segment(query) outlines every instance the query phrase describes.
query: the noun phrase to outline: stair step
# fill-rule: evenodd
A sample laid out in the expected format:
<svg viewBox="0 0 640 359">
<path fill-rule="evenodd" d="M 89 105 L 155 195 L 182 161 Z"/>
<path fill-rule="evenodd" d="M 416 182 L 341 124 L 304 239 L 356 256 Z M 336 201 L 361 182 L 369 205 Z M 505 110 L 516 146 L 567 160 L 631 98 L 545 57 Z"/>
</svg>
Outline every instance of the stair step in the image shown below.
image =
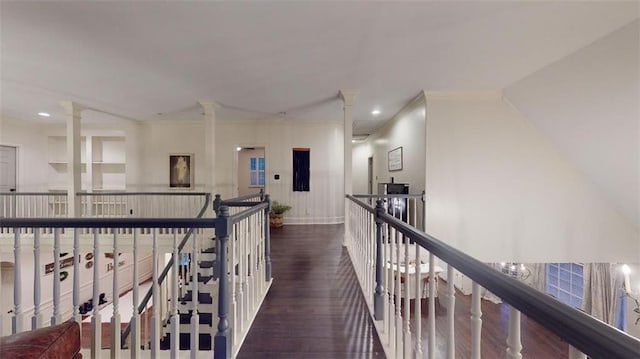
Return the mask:
<svg viewBox="0 0 640 359">
<path fill-rule="evenodd" d="M 212 247 L 210 248 L 205 249 L 201 252 L 204 253 L 216 253 L 216 248 L 214 247 Z"/>
<path fill-rule="evenodd" d="M 214 260 L 202 260 L 204 261 L 200 261 L 199 267 L 202 268 L 214 268 L 214 267 L 216 263 Z"/>
<path fill-rule="evenodd" d="M 199 333 L 199 350 L 212 350 L 212 338 L 210 334 L 206 333 Z M 190 333 L 179 333 L 179 350 L 189 350 L 191 345 Z M 171 342 L 171 333 L 167 333 L 160 341 L 160 350 L 169 350 Z"/>
<path fill-rule="evenodd" d="M 207 275 L 203 275 L 200 273 L 197 274 L 198 280 L 198 282 L 206 284 L 212 279 L 215 277 Z"/>
<path fill-rule="evenodd" d="M 212 313 L 199 313 L 199 324 L 204 324 L 209 325 L 211 326 L 213 322 L 213 317 Z M 179 313 L 180 324 L 190 324 L 191 322 L 191 317 L 192 315 L 190 310 L 188 313 Z"/>
<path fill-rule="evenodd" d="M 209 293 L 203 292 L 199 292 L 198 295 L 198 303 L 203 304 L 211 304 L 213 303 L 213 299 Z M 183 304 L 187 302 L 191 302 L 193 299 L 193 294 L 192 290 L 188 290 L 187 293 L 179 300 L 184 303 Z"/>
</svg>

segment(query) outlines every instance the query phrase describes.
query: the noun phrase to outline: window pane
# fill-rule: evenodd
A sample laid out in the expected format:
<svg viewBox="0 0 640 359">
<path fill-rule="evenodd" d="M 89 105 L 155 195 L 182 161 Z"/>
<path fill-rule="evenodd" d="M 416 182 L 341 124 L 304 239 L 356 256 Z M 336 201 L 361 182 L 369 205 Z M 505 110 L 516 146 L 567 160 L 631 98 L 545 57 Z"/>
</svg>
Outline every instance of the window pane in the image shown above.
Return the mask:
<svg viewBox="0 0 640 359">
<path fill-rule="evenodd" d="M 258 160 L 258 169 L 262 171 L 264 171 L 264 167 L 265 161 L 264 157 L 259 157 Z"/>
<path fill-rule="evenodd" d="M 256 159 L 255 157 L 251 157 L 250 160 L 250 170 L 252 170 L 252 171 L 257 169 Z"/>
<path fill-rule="evenodd" d="M 251 173 L 251 185 L 253 186 L 258 185 L 258 179 L 257 172 L 253 171 Z"/>
<path fill-rule="evenodd" d="M 259 185 L 260 185 L 264 186 L 265 180 L 265 175 L 264 171 L 260 171 L 262 172 L 259 172 Z"/>
</svg>

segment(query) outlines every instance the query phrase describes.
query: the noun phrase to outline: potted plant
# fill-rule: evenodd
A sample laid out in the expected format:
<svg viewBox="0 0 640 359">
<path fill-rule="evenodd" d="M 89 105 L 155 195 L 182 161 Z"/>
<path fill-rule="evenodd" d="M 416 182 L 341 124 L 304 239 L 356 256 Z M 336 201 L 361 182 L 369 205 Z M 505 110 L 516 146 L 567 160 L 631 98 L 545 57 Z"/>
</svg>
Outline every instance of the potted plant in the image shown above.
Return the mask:
<svg viewBox="0 0 640 359">
<path fill-rule="evenodd" d="M 271 203 L 270 220 L 270 226 L 275 227 L 283 227 L 283 214 L 292 208 L 289 206 L 275 201 Z"/>
</svg>

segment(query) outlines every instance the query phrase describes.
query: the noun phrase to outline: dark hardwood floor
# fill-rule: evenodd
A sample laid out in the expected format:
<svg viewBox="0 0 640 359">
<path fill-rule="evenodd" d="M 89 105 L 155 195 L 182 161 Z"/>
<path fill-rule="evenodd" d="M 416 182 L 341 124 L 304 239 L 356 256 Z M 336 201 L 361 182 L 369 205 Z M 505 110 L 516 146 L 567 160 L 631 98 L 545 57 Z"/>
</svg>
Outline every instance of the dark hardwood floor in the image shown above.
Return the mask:
<svg viewBox="0 0 640 359">
<path fill-rule="evenodd" d="M 341 244 L 343 225 L 314 225 L 310 226 L 288 226 L 278 229 L 272 229 L 272 257 L 274 282 L 237 358 L 356 358 L 385 357 L 362 296 L 348 254 Z M 482 358 L 504 358 L 506 348 L 508 308 L 505 304 L 496 304 L 482 300 Z M 554 335 L 523 315 L 521 328 L 524 358 L 541 359 L 567 358 L 568 346 Z M 456 358 L 470 358 L 470 296 L 465 296 L 458 292 L 456 299 Z M 446 351 L 446 307 L 436 304 L 436 358 L 444 358 Z M 427 328 L 426 300 L 423 300 L 423 348 L 427 348 Z M 444 293 L 446 283 L 440 280 L 440 294 Z"/>
<path fill-rule="evenodd" d="M 370 318 L 348 255 L 341 243 L 343 225 L 288 226 L 271 230 L 271 247 L 274 281 L 241 349 L 238 358 L 310 358 L 359 358 L 384 357 L 384 353 Z"/>
</svg>

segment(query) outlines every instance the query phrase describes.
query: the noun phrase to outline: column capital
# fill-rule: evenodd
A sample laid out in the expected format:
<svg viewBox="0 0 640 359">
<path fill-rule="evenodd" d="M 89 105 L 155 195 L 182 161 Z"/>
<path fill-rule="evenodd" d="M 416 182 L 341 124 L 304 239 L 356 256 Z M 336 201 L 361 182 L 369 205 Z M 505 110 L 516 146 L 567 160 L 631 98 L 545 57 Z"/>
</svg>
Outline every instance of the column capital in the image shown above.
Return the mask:
<svg viewBox="0 0 640 359">
<path fill-rule="evenodd" d="M 198 100 L 198 104 L 202 107 L 206 116 L 208 116 L 214 114 L 216 110 L 217 109 L 221 107 L 218 102 L 207 100 Z"/>
<path fill-rule="evenodd" d="M 339 95 L 343 101 L 345 106 L 353 106 L 354 101 L 357 94 L 357 90 L 348 90 L 343 89 L 339 90 Z"/>
<path fill-rule="evenodd" d="M 80 117 L 81 111 L 87 108 L 77 102 L 69 101 L 60 101 L 59 103 L 61 107 L 65 110 L 65 114 L 68 116 Z"/>
</svg>

